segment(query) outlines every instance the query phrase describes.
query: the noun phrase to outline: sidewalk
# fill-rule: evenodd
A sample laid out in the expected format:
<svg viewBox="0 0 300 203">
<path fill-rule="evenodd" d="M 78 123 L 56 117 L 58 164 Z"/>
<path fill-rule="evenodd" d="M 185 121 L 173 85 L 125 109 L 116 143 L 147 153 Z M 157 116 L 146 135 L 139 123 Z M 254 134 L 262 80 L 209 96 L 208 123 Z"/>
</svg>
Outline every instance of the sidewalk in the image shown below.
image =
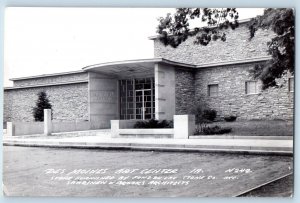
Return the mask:
<svg viewBox="0 0 300 203">
<path fill-rule="evenodd" d="M 256 154 L 293 155 L 293 142 L 292 137 L 269 137 L 265 136 L 257 137 L 243 137 L 237 136 L 233 137 L 219 136 L 210 136 L 206 138 L 203 136 L 200 137 L 194 136 L 189 139 L 164 139 L 142 138 L 110 138 L 109 132 L 105 131 L 105 132 L 96 134 L 91 136 L 86 135 L 84 136 L 47 136 L 41 135 L 29 136 L 3 137 L 3 145 L 8 145 L 38 147 L 52 147 L 75 148 L 97 149 L 134 150 L 148 150 L 194 152 L 216 152 L 233 153 Z"/>
</svg>

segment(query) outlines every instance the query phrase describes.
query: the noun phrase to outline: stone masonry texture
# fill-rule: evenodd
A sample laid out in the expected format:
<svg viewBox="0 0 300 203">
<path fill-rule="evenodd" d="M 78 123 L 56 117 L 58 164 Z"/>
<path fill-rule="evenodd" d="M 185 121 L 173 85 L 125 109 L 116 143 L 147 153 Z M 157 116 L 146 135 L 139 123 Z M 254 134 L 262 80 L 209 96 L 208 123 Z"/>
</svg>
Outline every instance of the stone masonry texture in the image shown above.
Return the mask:
<svg viewBox="0 0 300 203">
<path fill-rule="evenodd" d="M 262 90 L 261 86 L 261 81 L 258 81 L 258 94 L 246 94 L 246 82 L 252 80 L 249 73 L 249 70 L 254 67 L 255 63 L 249 63 L 247 64 L 231 65 L 199 69 L 195 73 L 181 70 L 176 70 L 176 114 L 187 114 L 192 113 L 194 108 L 198 106 L 202 106 L 208 109 L 213 109 L 217 111 L 218 118 L 221 118 L 232 115 L 237 116 L 240 120 L 266 119 L 270 120 L 275 119 L 293 119 L 294 93 L 289 91 L 288 82 L 289 76 L 287 75 L 277 81 L 280 88 L 270 88 L 266 90 Z M 218 84 L 218 95 L 214 96 L 209 96 L 208 91 L 208 84 Z"/>
<path fill-rule="evenodd" d="M 218 118 L 222 118 L 226 116 L 234 115 L 241 119 L 293 119 L 294 93 L 289 91 L 288 82 L 290 75 L 286 75 L 277 81 L 281 88 L 270 88 L 266 90 L 261 90 L 261 81 L 258 81 L 258 94 L 246 94 L 245 86 L 247 81 L 253 80 L 248 71 L 253 68 L 257 62 L 253 62 L 249 63 L 201 68 L 196 69 L 194 72 L 178 69 L 176 71 L 176 114 L 186 114 L 191 113 L 194 108 L 199 105 L 207 108 L 216 110 Z M 245 24 L 244 24 L 234 31 L 227 29 L 227 42 L 218 41 L 212 42 L 207 46 L 193 45 L 194 38 L 190 38 L 185 42 L 174 49 L 169 46 L 165 46 L 157 40 L 154 40 L 155 50 L 155 57 L 160 57 L 184 63 L 199 65 L 209 63 L 220 63 L 224 62 L 263 57 L 268 56 L 267 51 L 267 42 L 274 36 L 272 32 L 268 30 L 258 30 L 255 37 L 249 41 L 249 32 Z M 208 95 L 208 84 L 218 84 L 218 95 L 213 97 Z"/>
<path fill-rule="evenodd" d="M 197 45 L 194 44 L 195 37 L 191 37 L 181 44 L 176 48 L 172 48 L 171 46 L 164 46 L 158 39 L 154 40 L 154 53 L 155 57 L 161 57 L 167 59 L 184 63 L 199 65 L 208 63 L 223 62 L 239 60 L 268 56 L 267 51 L 267 43 L 274 35 L 272 31 L 259 29 L 253 39 L 249 40 L 249 36 L 250 36 L 248 28 L 246 24 L 242 24 L 235 30 L 227 29 L 225 31 L 227 38 L 225 42 L 219 40 L 215 41 L 211 41 L 207 46 Z"/>
<path fill-rule="evenodd" d="M 254 63 L 250 64 L 234 65 L 219 67 L 199 69 L 195 75 L 195 105 L 203 105 L 211 109 L 216 109 L 219 117 L 234 115 L 241 119 L 293 119 L 293 92 L 289 92 L 288 81 L 288 76 L 286 75 L 277 82 L 282 88 L 271 88 L 264 90 L 261 89 L 261 81 L 258 81 L 258 94 L 246 94 L 245 86 L 247 81 L 251 80 L 248 70 L 254 67 Z M 208 84 L 218 84 L 218 96 L 208 96 Z"/>
<path fill-rule="evenodd" d="M 195 76 L 194 72 L 181 69 L 175 69 L 175 83 L 176 81 L 175 88 L 175 93 L 176 97 L 175 98 L 175 105 L 176 103 L 175 111 L 177 115 L 186 114 L 192 112 L 195 102 Z"/>
<path fill-rule="evenodd" d="M 10 89 L 4 91 L 4 122 L 13 121 L 34 121 L 34 118 L 32 114 L 32 109 L 35 105 L 35 103 L 38 98 L 37 93 L 41 91 L 45 91 L 49 97 L 49 99 L 52 105 L 53 113 L 53 120 L 56 121 L 74 121 L 76 120 L 81 121 L 88 120 L 88 82 L 84 83 L 70 84 L 64 85 L 50 86 L 40 87 L 36 87 L 17 89 Z"/>
</svg>

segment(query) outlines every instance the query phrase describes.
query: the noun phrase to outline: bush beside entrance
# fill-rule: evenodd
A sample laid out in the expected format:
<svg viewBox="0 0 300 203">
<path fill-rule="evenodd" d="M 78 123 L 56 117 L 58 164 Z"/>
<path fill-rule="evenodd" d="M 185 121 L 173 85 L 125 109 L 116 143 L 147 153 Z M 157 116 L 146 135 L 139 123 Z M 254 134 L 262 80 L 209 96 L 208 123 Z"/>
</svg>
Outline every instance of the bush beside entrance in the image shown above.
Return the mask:
<svg viewBox="0 0 300 203">
<path fill-rule="evenodd" d="M 151 119 L 149 120 L 137 121 L 134 125 L 133 127 L 136 128 L 173 128 L 173 121 L 171 120 L 161 120 L 161 121 L 153 119 Z"/>
</svg>

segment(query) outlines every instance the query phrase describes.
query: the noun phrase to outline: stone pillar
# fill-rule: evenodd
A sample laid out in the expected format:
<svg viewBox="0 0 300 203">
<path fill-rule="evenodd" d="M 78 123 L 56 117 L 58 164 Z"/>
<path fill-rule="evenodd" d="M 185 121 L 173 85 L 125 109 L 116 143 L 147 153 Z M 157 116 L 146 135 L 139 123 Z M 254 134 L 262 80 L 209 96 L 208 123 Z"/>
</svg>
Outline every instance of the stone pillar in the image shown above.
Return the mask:
<svg viewBox="0 0 300 203">
<path fill-rule="evenodd" d="M 111 123 L 111 137 L 114 138 L 119 137 L 120 122 L 119 120 L 112 120 L 110 121 Z"/>
<path fill-rule="evenodd" d="M 175 70 L 173 66 L 166 65 L 160 64 L 155 64 L 154 72 L 155 78 L 155 119 L 159 120 L 165 119 L 170 120 L 172 119 L 174 114 L 175 114 Z"/>
<path fill-rule="evenodd" d="M 89 120 L 91 124 L 91 129 L 110 129 L 110 120 L 118 119 L 119 115 L 119 103 L 118 84 L 118 80 L 116 77 L 98 73 L 89 72 L 89 81 L 88 85 L 89 99 L 88 105 L 89 111 Z"/>
<path fill-rule="evenodd" d="M 191 134 L 192 136 L 195 130 L 195 116 L 193 115 L 174 115 L 174 139 L 188 139 Z"/>
<path fill-rule="evenodd" d="M 44 134 L 47 135 L 51 135 L 52 131 L 52 126 L 51 113 L 51 109 L 44 109 Z"/>
<path fill-rule="evenodd" d="M 7 122 L 7 136 L 15 136 L 15 130 L 14 126 L 12 122 Z"/>
</svg>

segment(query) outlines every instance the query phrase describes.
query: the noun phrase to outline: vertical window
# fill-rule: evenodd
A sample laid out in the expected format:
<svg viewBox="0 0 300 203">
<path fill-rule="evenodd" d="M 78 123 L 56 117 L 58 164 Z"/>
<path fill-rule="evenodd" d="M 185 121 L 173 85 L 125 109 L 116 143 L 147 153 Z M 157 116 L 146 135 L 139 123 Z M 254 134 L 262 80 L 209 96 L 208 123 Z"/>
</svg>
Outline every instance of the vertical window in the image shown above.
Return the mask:
<svg viewBox="0 0 300 203">
<path fill-rule="evenodd" d="M 288 83 L 289 87 L 289 91 L 292 92 L 294 92 L 294 77 L 290 77 L 292 78 L 289 78 L 289 82 Z"/>
<path fill-rule="evenodd" d="M 258 90 L 257 81 L 247 81 L 245 86 L 245 90 L 246 94 L 257 94 L 258 92 Z"/>
<path fill-rule="evenodd" d="M 212 85 L 208 85 L 208 95 L 211 96 L 217 96 L 218 94 L 218 84 L 210 84 Z"/>
</svg>

